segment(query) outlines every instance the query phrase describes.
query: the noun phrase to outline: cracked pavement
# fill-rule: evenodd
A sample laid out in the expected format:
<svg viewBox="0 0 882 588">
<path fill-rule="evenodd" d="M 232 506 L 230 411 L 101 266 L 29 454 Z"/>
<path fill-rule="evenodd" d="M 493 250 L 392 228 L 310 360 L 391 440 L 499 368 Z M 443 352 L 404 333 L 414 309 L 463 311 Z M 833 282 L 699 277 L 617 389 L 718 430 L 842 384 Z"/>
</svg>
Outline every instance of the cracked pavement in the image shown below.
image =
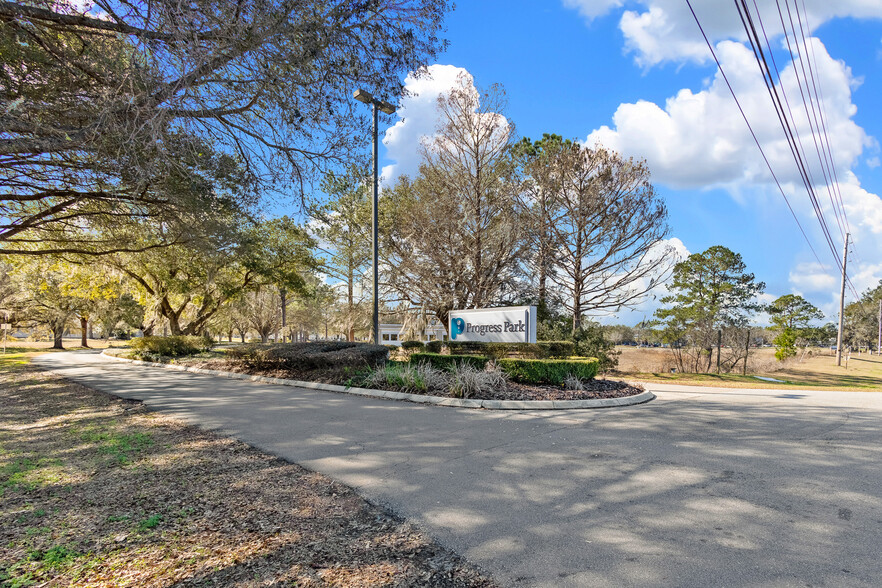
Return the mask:
<svg viewBox="0 0 882 588">
<path fill-rule="evenodd" d="M 89 351 L 43 354 L 34 363 L 98 390 L 143 401 L 151 408 L 228 435 L 354 486 L 362 495 L 414 521 L 446 545 L 486 570 L 504 586 L 882 586 L 882 560 L 877 556 L 882 537 L 882 392 L 839 392 L 721 389 L 651 385 L 656 401 L 626 408 L 558 411 L 491 411 L 422 405 L 235 380 L 114 362 Z"/>
</svg>

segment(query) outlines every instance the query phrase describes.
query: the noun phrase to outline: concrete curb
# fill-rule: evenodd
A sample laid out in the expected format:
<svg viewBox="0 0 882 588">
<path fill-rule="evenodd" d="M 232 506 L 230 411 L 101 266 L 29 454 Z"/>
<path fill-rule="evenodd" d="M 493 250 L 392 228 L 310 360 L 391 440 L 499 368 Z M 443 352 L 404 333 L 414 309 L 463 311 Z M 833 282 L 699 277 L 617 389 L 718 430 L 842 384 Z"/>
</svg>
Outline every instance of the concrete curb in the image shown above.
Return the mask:
<svg viewBox="0 0 882 588">
<path fill-rule="evenodd" d="M 487 400 L 473 399 L 462 399 L 422 395 L 344 386 L 251 375 L 171 364 L 148 362 L 124 358 L 108 354 L 104 351 L 100 354 L 107 359 L 140 365 L 195 373 L 263 383 L 342 393 L 375 398 L 398 400 L 449 407 L 496 410 L 551 410 L 608 408 L 629 406 L 646 403 L 656 398 L 654 394 L 647 390 L 640 394 L 621 398 L 578 400 L 548 401 Z"/>
</svg>

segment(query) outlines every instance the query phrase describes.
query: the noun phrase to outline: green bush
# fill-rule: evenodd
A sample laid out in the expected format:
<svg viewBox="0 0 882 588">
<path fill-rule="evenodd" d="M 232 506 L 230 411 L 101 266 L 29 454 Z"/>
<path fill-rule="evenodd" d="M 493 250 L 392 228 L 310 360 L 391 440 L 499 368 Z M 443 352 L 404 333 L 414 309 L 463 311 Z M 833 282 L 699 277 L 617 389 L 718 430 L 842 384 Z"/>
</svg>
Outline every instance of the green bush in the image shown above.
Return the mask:
<svg viewBox="0 0 882 588">
<path fill-rule="evenodd" d="M 440 354 L 443 345 L 442 341 L 434 340 L 426 343 L 425 348 L 427 352 L 431 353 Z"/>
<path fill-rule="evenodd" d="M 409 351 L 414 350 L 421 350 L 426 346 L 420 341 L 413 341 L 409 340 L 401 342 L 401 347 L 405 350 Z"/>
<path fill-rule="evenodd" d="M 267 344 L 251 344 L 231 348 L 228 352 L 228 356 L 241 361 L 250 367 L 265 369 L 278 369 L 298 371 L 339 367 L 348 367 L 359 368 L 367 366 L 373 367 L 386 361 L 389 351 L 386 346 L 342 341 L 333 342 L 302 342 L 265 345 Z"/>
<path fill-rule="evenodd" d="M 451 354 L 464 355 L 470 354 L 473 355 L 483 355 L 487 353 L 486 349 L 487 343 L 471 341 L 450 341 L 446 342 Z"/>
<path fill-rule="evenodd" d="M 166 337 L 147 336 L 133 339 L 130 344 L 131 349 L 138 355 L 151 354 L 172 357 L 191 355 L 210 350 L 215 344 L 214 340 L 209 337 L 193 336 L 172 336 Z"/>
<path fill-rule="evenodd" d="M 432 353 L 413 353 L 410 358 L 410 362 L 415 364 L 426 363 L 437 369 L 450 369 L 456 365 L 468 364 L 482 371 L 489 360 L 489 357 L 470 355 L 444 355 Z"/>
<path fill-rule="evenodd" d="M 498 367 L 507 374 L 514 381 L 527 384 L 540 384 L 563 385 L 568 376 L 572 376 L 581 380 L 590 380 L 596 376 L 599 366 L 598 360 L 593 358 L 586 359 L 500 359 L 496 362 Z"/>
</svg>

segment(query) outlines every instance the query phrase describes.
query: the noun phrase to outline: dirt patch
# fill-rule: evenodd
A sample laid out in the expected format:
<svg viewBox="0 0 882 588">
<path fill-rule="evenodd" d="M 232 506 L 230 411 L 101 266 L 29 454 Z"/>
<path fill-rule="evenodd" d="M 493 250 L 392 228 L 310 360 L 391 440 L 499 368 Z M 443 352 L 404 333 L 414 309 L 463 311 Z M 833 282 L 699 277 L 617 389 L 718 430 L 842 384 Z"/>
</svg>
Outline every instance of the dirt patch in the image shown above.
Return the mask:
<svg viewBox="0 0 882 588">
<path fill-rule="evenodd" d="M 139 403 L 112 398 L 26 366 L 5 365 L 0 376 L 0 586 L 168 586 L 172 585 L 275 586 L 495 586 L 486 576 L 406 522 L 363 500 L 353 490 L 321 475 L 263 453 L 232 439 L 211 434 L 143 408 Z"/>
</svg>

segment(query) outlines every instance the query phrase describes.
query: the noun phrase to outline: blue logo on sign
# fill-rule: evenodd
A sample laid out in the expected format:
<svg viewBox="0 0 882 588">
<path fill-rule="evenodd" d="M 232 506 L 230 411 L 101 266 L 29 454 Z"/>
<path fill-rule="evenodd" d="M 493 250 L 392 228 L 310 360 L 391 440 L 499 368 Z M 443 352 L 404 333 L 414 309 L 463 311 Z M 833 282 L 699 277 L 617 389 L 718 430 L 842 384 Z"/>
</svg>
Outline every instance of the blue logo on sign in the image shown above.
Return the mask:
<svg viewBox="0 0 882 588">
<path fill-rule="evenodd" d="M 455 340 L 457 337 L 457 335 L 463 333 L 465 330 L 465 323 L 464 319 L 460 318 L 455 318 L 451 320 L 451 339 Z"/>
</svg>

